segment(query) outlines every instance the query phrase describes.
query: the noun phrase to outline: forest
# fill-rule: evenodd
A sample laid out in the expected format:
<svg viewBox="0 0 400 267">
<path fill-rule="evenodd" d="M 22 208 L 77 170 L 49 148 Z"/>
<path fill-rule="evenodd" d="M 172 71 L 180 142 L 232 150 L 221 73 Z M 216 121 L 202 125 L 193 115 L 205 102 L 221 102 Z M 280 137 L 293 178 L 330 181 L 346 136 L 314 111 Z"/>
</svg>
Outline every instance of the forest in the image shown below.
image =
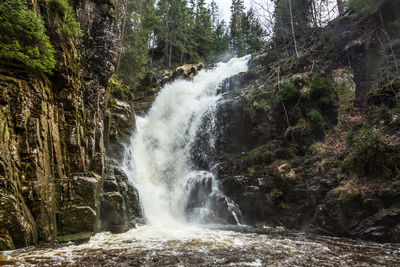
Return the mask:
<svg viewBox="0 0 400 267">
<path fill-rule="evenodd" d="M 0 5 L 0 265 L 125 266 L 397 266 L 400 258 L 400 0 L 1 0 Z"/>
</svg>

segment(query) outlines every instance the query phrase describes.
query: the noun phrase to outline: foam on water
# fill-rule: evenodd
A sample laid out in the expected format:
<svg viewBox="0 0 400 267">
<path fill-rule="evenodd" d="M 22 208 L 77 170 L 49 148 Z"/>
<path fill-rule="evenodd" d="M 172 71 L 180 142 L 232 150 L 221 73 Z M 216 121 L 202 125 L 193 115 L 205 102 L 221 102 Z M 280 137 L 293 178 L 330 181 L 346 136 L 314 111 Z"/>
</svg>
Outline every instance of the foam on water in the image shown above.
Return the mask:
<svg viewBox="0 0 400 267">
<path fill-rule="evenodd" d="M 79 245 L 72 244 L 61 246 L 30 248 L 0 253 L 0 265 L 19 266 L 135 266 L 245 266 L 353 266 L 394 266 L 400 261 L 400 250 L 398 246 L 387 244 L 382 244 L 316 236 L 298 235 L 287 233 L 263 233 L 260 228 L 255 232 L 249 228 L 238 227 L 226 230 L 188 226 L 164 228 L 151 225 L 145 225 L 121 234 L 100 233 L 91 238 L 89 242 Z"/>
</svg>

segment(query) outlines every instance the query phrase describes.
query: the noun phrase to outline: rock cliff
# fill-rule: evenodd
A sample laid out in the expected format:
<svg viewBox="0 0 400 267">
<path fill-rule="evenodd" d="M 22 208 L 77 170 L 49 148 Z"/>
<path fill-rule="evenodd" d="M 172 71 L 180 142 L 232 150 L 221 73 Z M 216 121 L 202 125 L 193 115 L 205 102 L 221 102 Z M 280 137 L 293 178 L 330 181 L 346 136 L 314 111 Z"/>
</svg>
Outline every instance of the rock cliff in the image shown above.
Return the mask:
<svg viewBox="0 0 400 267">
<path fill-rule="evenodd" d="M 218 114 L 218 126 L 220 130 L 218 140 L 219 179 L 224 193 L 233 199 L 240 207 L 247 223 L 283 227 L 289 229 L 331 235 L 365 239 L 383 242 L 400 242 L 400 208 L 399 157 L 400 153 L 399 118 L 399 82 L 396 67 L 391 68 L 381 63 L 400 56 L 398 27 L 400 17 L 394 10 L 400 9 L 398 1 L 383 1 L 367 14 L 350 13 L 338 18 L 320 33 L 320 38 L 309 51 L 302 53 L 299 59 L 277 57 L 273 51 L 253 57 L 250 71 L 233 78 L 223 87 L 226 99 L 220 107 Z"/>
<path fill-rule="evenodd" d="M 138 199 L 133 190 L 128 192 L 129 183 L 122 177 L 115 186 L 111 189 L 109 180 L 116 179 L 114 174 L 116 166 L 107 164 L 106 150 L 109 138 L 109 132 L 106 123 L 116 107 L 108 90 L 109 79 L 114 70 L 114 64 L 116 60 L 118 32 L 115 22 L 114 7 L 111 1 L 69 1 L 82 31 L 82 37 L 66 35 L 60 23 L 62 17 L 52 5 L 52 1 L 29 0 L 24 3 L 44 20 L 46 31 L 55 50 L 56 65 L 51 75 L 40 75 L 2 64 L 0 71 L 0 92 L 2 96 L 0 106 L 0 249 L 9 249 L 32 245 L 42 242 L 63 241 L 86 238 L 101 229 L 100 209 L 104 209 L 103 220 L 108 220 L 107 207 L 117 202 L 122 204 L 126 201 L 134 207 L 138 207 Z M 124 205 L 124 213 L 140 217 L 140 210 L 127 211 Z M 106 222 L 104 230 L 123 230 L 113 229 Z M 133 121 L 125 122 L 131 124 L 120 126 L 127 128 L 132 127 Z M 103 183 L 107 191 L 103 192 Z"/>
</svg>

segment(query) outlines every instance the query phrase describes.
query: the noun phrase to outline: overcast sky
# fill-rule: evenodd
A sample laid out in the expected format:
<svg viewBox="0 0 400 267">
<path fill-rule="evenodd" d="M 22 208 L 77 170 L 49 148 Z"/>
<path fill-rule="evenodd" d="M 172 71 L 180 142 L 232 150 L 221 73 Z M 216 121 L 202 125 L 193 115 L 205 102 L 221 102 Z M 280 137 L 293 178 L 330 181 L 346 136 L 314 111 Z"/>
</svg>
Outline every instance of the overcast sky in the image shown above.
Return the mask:
<svg viewBox="0 0 400 267">
<path fill-rule="evenodd" d="M 219 7 L 220 13 L 220 20 L 224 19 L 227 23 L 230 21 L 230 8 L 232 1 L 233 0 L 215 0 Z M 246 9 L 250 8 L 251 4 L 251 0 L 244 0 L 244 3 L 246 7 Z M 212 0 L 207 0 L 208 3 L 212 2 L 210 1 Z"/>
</svg>

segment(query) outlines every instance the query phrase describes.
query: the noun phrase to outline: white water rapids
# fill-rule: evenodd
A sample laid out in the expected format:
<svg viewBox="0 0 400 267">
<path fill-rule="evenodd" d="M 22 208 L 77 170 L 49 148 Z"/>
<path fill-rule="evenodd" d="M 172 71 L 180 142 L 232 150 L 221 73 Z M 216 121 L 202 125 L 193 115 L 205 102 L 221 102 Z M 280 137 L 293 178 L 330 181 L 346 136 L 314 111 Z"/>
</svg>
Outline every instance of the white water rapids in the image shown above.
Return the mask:
<svg viewBox="0 0 400 267">
<path fill-rule="evenodd" d="M 215 111 L 221 97 L 218 93 L 218 88 L 226 78 L 247 70 L 247 58 L 241 58 L 218 64 L 214 70 L 202 71 L 191 81 L 179 80 L 164 87 L 146 116 L 136 118 L 137 129 L 133 136 L 124 161 L 124 167 L 130 178 L 138 190 L 147 224 L 121 234 L 98 233 L 87 242 L 82 244 L 73 243 L 44 245 L 0 253 L 0 265 L 9 266 L 396 266 L 400 261 L 400 246 L 392 244 L 384 244 L 292 233 L 264 227 L 193 225 L 186 215 L 188 197 L 187 190 L 195 188 L 191 197 L 202 203 L 194 208 L 201 210 L 196 215 L 212 212 L 206 202 L 201 202 L 203 194 L 218 194 L 218 183 L 210 170 L 197 168 L 193 160 L 193 149 L 201 132 L 200 138 L 207 137 L 207 144 L 212 150 L 215 121 Z M 227 201 L 233 216 L 240 211 L 234 208 L 234 203 Z"/>
<path fill-rule="evenodd" d="M 212 70 L 203 70 L 192 80 L 178 80 L 165 86 L 157 97 L 148 113 L 143 117 L 136 117 L 136 131 L 132 137 L 131 144 L 127 150 L 123 165 L 128 175 L 138 190 L 144 213 L 147 223 L 154 225 L 174 225 L 179 222 L 185 222 L 184 211 L 186 202 L 185 195 L 185 188 L 191 180 L 207 178 L 211 174 L 207 172 L 201 172 L 195 170 L 191 157 L 191 152 L 199 131 L 212 132 L 215 122 L 215 110 L 220 96 L 216 92 L 225 79 L 247 70 L 248 57 L 235 58 L 226 63 L 220 63 Z M 209 146 L 213 145 L 213 134 L 207 134 Z M 216 180 L 212 179 L 212 186 L 214 190 L 218 190 Z M 204 117 L 208 117 L 208 122 L 204 123 Z"/>
</svg>

